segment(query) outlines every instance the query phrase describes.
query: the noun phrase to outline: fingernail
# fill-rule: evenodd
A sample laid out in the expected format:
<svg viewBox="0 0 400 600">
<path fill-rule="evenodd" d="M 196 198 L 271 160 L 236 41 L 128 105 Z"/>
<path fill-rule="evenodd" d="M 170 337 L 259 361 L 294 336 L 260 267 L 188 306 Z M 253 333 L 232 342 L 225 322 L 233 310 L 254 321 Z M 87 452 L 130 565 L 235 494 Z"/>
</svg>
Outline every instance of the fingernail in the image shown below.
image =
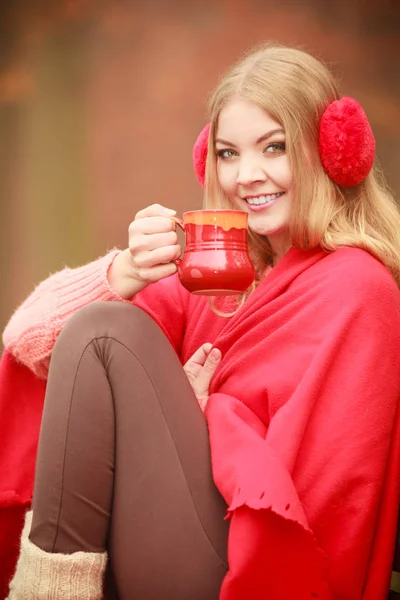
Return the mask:
<svg viewBox="0 0 400 600">
<path fill-rule="evenodd" d="M 220 352 L 218 350 L 214 349 L 213 349 L 210 355 L 211 360 L 215 361 L 213 362 L 217 362 L 220 360 L 221 356 Z"/>
<path fill-rule="evenodd" d="M 175 215 L 176 213 L 176 211 L 175 210 L 166 208 L 165 210 L 166 214 L 171 215 Z"/>
</svg>

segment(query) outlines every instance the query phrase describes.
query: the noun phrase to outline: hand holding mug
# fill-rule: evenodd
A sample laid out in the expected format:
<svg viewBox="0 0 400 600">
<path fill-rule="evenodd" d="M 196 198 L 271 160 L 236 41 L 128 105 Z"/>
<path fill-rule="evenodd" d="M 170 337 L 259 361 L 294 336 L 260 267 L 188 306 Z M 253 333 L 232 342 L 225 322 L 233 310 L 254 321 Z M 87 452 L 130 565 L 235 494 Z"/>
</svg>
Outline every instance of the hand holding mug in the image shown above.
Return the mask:
<svg viewBox="0 0 400 600">
<path fill-rule="evenodd" d="M 131 298 L 149 284 L 174 274 L 177 270 L 177 266 L 174 261 L 180 256 L 181 250 L 175 229 L 175 225 L 171 218 L 177 212 L 155 203 L 138 212 L 129 227 L 129 247 L 116 257 L 108 275 L 110 284 L 119 295 L 125 298 Z"/>
<path fill-rule="evenodd" d="M 182 285 L 192 293 L 203 295 L 237 295 L 245 291 L 254 281 L 255 273 L 248 251 L 247 228 L 248 216 L 246 212 L 235 210 L 198 210 L 184 213 L 183 220 L 176 217 L 176 211 L 154 204 L 138 212 L 129 227 L 129 248 L 116 257 L 108 275 L 110 284 L 119 295 L 125 298 L 131 298 L 149 284 L 178 273 Z M 176 224 L 185 231 L 186 243 L 185 251 L 182 259 L 180 259 L 181 250 L 175 229 Z"/>
</svg>

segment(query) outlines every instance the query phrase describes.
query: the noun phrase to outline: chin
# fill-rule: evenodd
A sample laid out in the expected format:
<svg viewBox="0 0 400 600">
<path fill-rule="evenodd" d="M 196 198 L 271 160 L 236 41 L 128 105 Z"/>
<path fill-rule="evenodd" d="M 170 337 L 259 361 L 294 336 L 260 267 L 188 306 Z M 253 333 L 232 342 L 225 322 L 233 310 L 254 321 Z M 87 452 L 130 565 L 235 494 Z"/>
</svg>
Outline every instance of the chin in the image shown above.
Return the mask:
<svg viewBox="0 0 400 600">
<path fill-rule="evenodd" d="M 279 227 L 269 226 L 265 225 L 265 218 L 264 223 L 263 221 L 252 218 L 254 216 L 250 214 L 248 221 L 248 227 L 255 233 L 265 236 L 273 235 L 279 233 L 280 229 Z"/>
<path fill-rule="evenodd" d="M 280 237 L 287 232 L 288 228 L 287 226 L 280 226 L 278 225 L 269 227 L 262 223 L 252 222 L 252 219 L 249 219 L 248 224 L 250 230 L 255 233 L 266 237 L 271 238 L 278 236 Z"/>
</svg>

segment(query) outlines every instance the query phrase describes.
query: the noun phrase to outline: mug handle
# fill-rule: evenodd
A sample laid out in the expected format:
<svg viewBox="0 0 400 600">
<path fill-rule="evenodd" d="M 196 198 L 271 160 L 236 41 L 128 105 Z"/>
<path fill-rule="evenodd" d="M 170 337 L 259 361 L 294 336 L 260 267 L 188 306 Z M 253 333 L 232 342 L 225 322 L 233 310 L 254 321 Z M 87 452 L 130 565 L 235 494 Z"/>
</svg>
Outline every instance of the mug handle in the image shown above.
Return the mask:
<svg viewBox="0 0 400 600">
<path fill-rule="evenodd" d="M 174 222 L 185 232 L 185 226 L 182 220 L 178 217 L 172 216 L 167 217 L 172 220 Z"/>
<path fill-rule="evenodd" d="M 170 219 L 177 225 L 181 228 L 184 233 L 185 231 L 185 226 L 183 221 L 178 217 L 172 216 L 167 217 Z M 173 261 L 178 267 L 181 261 L 181 258 L 178 258 Z"/>
</svg>

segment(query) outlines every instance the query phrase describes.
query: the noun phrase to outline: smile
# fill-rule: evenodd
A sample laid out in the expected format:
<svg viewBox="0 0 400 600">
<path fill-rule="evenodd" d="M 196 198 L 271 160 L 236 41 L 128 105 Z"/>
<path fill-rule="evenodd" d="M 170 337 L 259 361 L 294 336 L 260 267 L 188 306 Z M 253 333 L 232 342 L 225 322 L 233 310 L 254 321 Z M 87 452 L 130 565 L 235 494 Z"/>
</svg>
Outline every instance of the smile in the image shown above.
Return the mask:
<svg viewBox="0 0 400 600">
<path fill-rule="evenodd" d="M 256 197 L 248 197 L 244 198 L 247 203 L 251 206 L 259 206 L 268 204 L 272 202 L 284 194 L 284 192 L 280 192 L 278 193 L 265 195 L 261 195 Z"/>
<path fill-rule="evenodd" d="M 245 198 L 246 202 L 251 205 L 258 205 L 265 204 L 271 202 L 281 196 L 284 192 L 280 192 L 278 193 L 265 195 L 261 195 L 256 197 L 249 197 Z"/>
</svg>

